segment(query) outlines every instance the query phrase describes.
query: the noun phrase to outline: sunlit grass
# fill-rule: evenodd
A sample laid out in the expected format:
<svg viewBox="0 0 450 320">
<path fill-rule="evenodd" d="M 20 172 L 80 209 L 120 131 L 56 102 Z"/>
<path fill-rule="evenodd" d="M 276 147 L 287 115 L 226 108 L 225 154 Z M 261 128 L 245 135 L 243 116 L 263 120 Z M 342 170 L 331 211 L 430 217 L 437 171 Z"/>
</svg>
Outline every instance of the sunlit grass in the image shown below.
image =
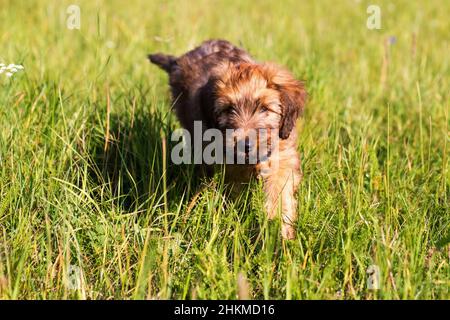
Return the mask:
<svg viewBox="0 0 450 320">
<path fill-rule="evenodd" d="M 382 11 L 382 30 L 366 29 L 367 1 L 81 1 L 81 30 L 68 30 L 66 9 L 73 1 L 3 0 L 0 15 L 0 63 L 22 65 L 26 68 L 10 77 L 0 77 L 0 299 L 206 299 L 213 298 L 234 299 L 238 297 L 238 275 L 243 275 L 251 298 L 264 299 L 450 299 L 449 116 L 449 5 L 445 2 L 378 1 Z M 290 242 L 281 241 L 279 221 L 267 221 L 263 211 L 263 192 L 256 181 L 234 201 L 228 200 L 220 173 L 212 180 L 201 181 L 193 168 L 169 163 L 170 133 L 179 126 L 170 109 L 166 75 L 146 61 L 146 53 L 159 51 L 180 54 L 206 39 L 219 37 L 243 46 L 259 60 L 271 60 L 287 66 L 298 78 L 305 79 L 310 96 L 304 117 L 300 122 L 300 142 L 304 177 L 299 194 L 298 238 Z M 372 264 L 380 268 L 380 290 L 368 291 L 366 269 Z"/>
</svg>

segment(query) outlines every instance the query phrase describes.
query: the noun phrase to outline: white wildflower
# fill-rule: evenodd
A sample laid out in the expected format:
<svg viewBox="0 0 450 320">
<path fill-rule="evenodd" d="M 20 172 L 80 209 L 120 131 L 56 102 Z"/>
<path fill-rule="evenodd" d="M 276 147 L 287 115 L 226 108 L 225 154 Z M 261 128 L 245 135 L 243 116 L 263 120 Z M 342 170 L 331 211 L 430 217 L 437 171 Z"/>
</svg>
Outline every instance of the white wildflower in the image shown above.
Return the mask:
<svg viewBox="0 0 450 320">
<path fill-rule="evenodd" d="M 11 64 L 7 65 L 3 63 L 0 63 L 0 74 L 4 73 L 6 77 L 10 78 L 11 76 L 12 78 L 13 74 L 19 71 L 24 69 L 25 68 L 21 65 Z"/>
</svg>

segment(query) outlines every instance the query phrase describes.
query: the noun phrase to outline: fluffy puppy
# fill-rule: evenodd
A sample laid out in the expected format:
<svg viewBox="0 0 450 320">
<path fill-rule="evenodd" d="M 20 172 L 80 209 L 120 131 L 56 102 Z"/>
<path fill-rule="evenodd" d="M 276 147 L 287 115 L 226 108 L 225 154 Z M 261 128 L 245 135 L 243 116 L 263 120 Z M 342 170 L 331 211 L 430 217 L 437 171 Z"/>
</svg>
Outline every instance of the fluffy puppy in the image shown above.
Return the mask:
<svg viewBox="0 0 450 320">
<path fill-rule="evenodd" d="M 297 210 L 296 191 L 301 179 L 300 159 L 297 150 L 297 139 L 296 120 L 303 110 L 306 98 L 306 93 L 303 83 L 297 80 L 286 70 L 271 63 L 258 63 L 245 51 L 224 40 L 209 40 L 183 55 L 178 57 L 158 53 L 149 55 L 149 60 L 168 72 L 173 101 L 173 106 L 181 125 L 193 135 L 194 121 L 201 121 L 203 130 L 213 128 L 224 132 L 228 129 L 235 129 L 232 139 L 226 140 L 227 147 L 244 140 L 245 152 L 250 153 L 260 145 L 262 140 L 271 147 L 267 148 L 266 157 L 253 164 L 226 164 L 226 176 L 229 181 L 241 181 L 249 179 L 253 175 L 264 180 L 265 206 L 269 218 L 273 219 L 280 211 L 282 219 L 282 236 L 286 239 L 296 238 L 294 225 L 297 218 Z M 275 139 L 273 134 L 250 139 L 248 132 L 262 129 L 276 134 Z"/>
</svg>

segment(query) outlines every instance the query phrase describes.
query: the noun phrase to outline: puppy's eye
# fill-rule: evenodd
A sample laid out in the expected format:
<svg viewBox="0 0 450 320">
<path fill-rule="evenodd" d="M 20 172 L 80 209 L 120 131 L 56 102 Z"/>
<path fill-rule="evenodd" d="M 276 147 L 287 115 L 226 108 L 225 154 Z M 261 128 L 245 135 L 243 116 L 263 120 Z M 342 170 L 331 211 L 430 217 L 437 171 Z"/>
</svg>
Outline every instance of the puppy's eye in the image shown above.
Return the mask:
<svg viewBox="0 0 450 320">
<path fill-rule="evenodd" d="M 227 106 L 223 108 L 221 112 L 224 114 L 230 114 L 232 113 L 234 109 L 233 110 L 233 106 L 229 105 L 231 106 Z"/>
<path fill-rule="evenodd" d="M 269 110 L 266 106 L 262 106 L 259 108 L 259 112 L 262 113 L 268 112 Z"/>
</svg>

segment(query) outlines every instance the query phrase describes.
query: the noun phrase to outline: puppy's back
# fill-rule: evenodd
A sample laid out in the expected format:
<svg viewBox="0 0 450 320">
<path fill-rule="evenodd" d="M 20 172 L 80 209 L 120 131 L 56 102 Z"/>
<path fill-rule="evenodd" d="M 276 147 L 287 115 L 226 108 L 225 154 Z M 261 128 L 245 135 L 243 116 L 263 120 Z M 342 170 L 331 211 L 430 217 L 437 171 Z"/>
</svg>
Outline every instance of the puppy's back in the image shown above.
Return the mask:
<svg viewBox="0 0 450 320">
<path fill-rule="evenodd" d="M 240 60 L 251 60 L 251 57 L 242 49 L 235 46 L 228 41 L 218 39 L 220 40 L 209 40 L 204 42 L 199 46 L 183 55 L 178 59 L 191 63 L 198 64 L 202 64 L 202 61 L 206 59 L 206 60 L 211 62 L 215 59 L 219 61 L 228 60 L 232 62 L 236 62 Z"/>
<path fill-rule="evenodd" d="M 180 93 L 191 94 L 199 88 L 206 84 L 210 77 L 214 67 L 221 63 L 228 62 L 232 63 L 247 62 L 253 61 L 250 55 L 242 49 L 237 47 L 225 40 L 209 40 L 204 42 L 199 46 L 188 52 L 178 57 L 159 53 L 149 55 L 150 61 L 163 69 L 169 74 L 173 97 L 176 98 Z"/>
</svg>

